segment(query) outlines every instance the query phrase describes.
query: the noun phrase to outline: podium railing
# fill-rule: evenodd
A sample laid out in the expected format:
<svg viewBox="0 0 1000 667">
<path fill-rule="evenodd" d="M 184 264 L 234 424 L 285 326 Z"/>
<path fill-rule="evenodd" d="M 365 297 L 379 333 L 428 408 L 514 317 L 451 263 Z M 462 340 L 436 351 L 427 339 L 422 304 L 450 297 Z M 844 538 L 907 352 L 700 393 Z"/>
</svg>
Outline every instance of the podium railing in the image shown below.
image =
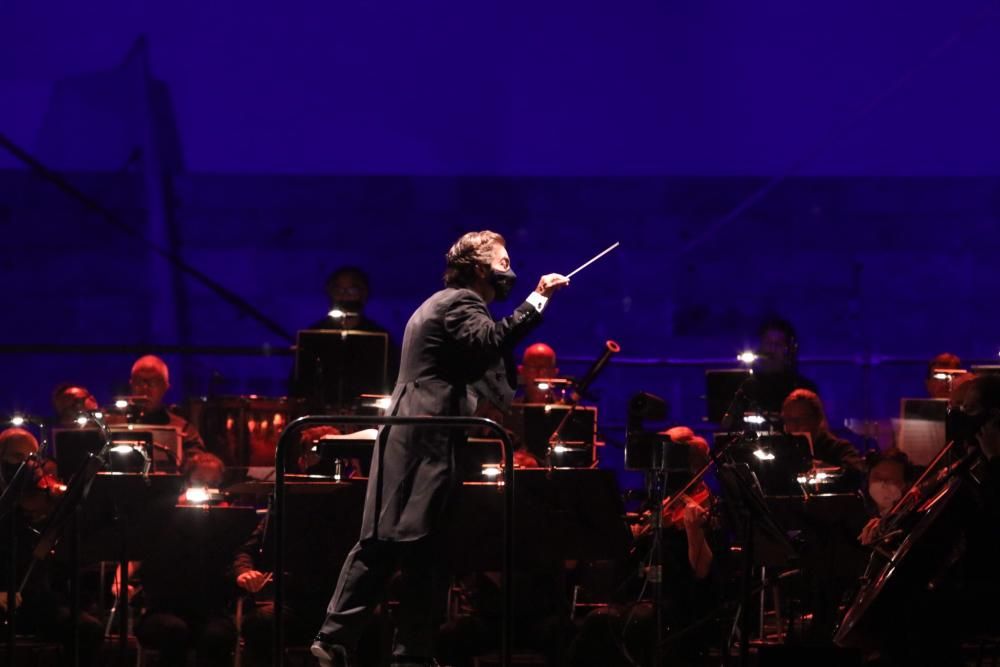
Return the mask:
<svg viewBox="0 0 1000 667">
<path fill-rule="evenodd" d="M 274 608 L 275 618 L 273 639 L 272 664 L 279 667 L 283 661 L 285 639 L 284 634 L 285 524 L 286 490 L 285 485 L 287 450 L 302 429 L 312 426 L 327 425 L 409 426 L 437 427 L 449 430 L 483 427 L 495 432 L 502 443 L 504 465 L 503 469 L 502 576 L 501 581 L 502 603 L 500 656 L 502 667 L 510 667 L 513 602 L 513 579 L 511 575 L 513 562 L 514 470 L 512 442 L 506 431 L 495 421 L 480 417 L 422 416 L 418 417 L 337 415 L 302 416 L 288 424 L 276 445 L 274 498 L 270 520 L 273 526 L 275 538 L 274 571 Z"/>
</svg>

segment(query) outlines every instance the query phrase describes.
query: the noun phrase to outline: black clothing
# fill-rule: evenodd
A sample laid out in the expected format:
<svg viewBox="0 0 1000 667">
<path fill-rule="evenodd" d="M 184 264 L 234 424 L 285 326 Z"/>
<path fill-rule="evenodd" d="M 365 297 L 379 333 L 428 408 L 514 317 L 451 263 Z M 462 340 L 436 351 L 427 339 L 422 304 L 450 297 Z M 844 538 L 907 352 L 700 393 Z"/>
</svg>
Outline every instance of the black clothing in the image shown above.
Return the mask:
<svg viewBox="0 0 1000 667">
<path fill-rule="evenodd" d="M 422 304 L 409 320 L 404 337 L 402 364 L 388 413 L 400 416 L 433 415 L 473 415 L 479 400 L 486 400 L 503 409 L 510 405 L 514 390 L 507 380 L 503 354 L 540 321 L 540 313 L 525 301 L 512 315 L 495 322 L 481 297 L 469 289 L 448 288 L 435 294 Z M 446 497 L 455 480 L 453 446 L 462 439 L 461 431 L 404 426 L 381 429 L 376 445 L 366 499 L 361 538 L 406 541 L 419 539 L 430 534 L 444 507 Z"/>
<path fill-rule="evenodd" d="M 328 643 L 353 646 L 398 563 L 402 573 L 393 655 L 424 657 L 432 655 L 431 641 L 436 624 L 434 612 L 439 604 L 443 609 L 446 581 L 440 569 L 444 561 L 437 535 L 445 515 L 448 497 L 457 479 L 453 448 L 465 438 L 459 430 L 408 427 L 383 427 L 377 440 L 367 491 L 360 539 L 346 559 L 319 636 Z M 473 415 L 479 400 L 488 400 L 500 407 L 509 405 L 515 391 L 507 380 L 503 354 L 540 321 L 540 312 L 526 301 L 510 316 L 495 322 L 482 298 L 470 289 L 447 288 L 432 295 L 411 315 L 404 336 L 401 368 L 388 413 L 400 416 Z"/>
<path fill-rule="evenodd" d="M 860 471 L 865 470 L 864 459 L 851 443 L 846 440 L 838 438 L 827 430 L 818 434 L 813 440 L 813 452 L 816 459 L 828 464 L 841 466 L 846 469 Z"/>
<path fill-rule="evenodd" d="M 806 389 L 818 394 L 818 389 L 814 382 L 795 371 L 790 371 L 775 373 L 767 373 L 756 371 L 746 381 L 743 386 L 743 391 L 749 403 L 748 410 L 759 410 L 765 413 L 776 414 L 780 413 L 783 402 L 791 392 L 797 389 Z"/>
<path fill-rule="evenodd" d="M 76 619 L 72 617 L 70 599 L 65 589 L 65 578 L 59 576 L 52 560 L 35 561 L 30 576 L 23 585 L 21 605 L 16 608 L 16 629 L 19 634 L 34 635 L 41 639 L 61 643 L 66 656 L 72 656 L 74 629 L 78 632 L 78 648 L 79 664 L 85 667 L 98 664 L 103 638 L 103 626 L 94 616 L 82 611 Z M 21 583 L 32 563 L 32 555 L 38 536 L 20 509 L 16 508 L 0 520 L 0 591 L 6 595 L 9 587 L 10 559 L 16 558 L 17 586 Z M 12 553 L 10 536 L 11 520 L 16 534 L 16 553 Z M 0 610 L 0 617 L 5 620 L 6 612 Z"/>
</svg>

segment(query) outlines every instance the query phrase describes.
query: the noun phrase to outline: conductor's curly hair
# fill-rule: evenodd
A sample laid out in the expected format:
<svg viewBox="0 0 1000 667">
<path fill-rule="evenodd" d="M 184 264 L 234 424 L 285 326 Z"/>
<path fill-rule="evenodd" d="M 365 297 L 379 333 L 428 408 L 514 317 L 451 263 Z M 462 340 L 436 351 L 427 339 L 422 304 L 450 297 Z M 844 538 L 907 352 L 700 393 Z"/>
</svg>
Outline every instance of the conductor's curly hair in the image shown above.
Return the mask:
<svg viewBox="0 0 1000 667">
<path fill-rule="evenodd" d="M 475 281 L 475 267 L 484 264 L 489 265 L 492 258 L 493 247 L 497 245 L 506 246 L 504 236 L 492 231 L 484 230 L 464 234 L 453 244 L 446 254 L 446 269 L 443 277 L 445 285 L 449 287 L 468 287 Z"/>
</svg>

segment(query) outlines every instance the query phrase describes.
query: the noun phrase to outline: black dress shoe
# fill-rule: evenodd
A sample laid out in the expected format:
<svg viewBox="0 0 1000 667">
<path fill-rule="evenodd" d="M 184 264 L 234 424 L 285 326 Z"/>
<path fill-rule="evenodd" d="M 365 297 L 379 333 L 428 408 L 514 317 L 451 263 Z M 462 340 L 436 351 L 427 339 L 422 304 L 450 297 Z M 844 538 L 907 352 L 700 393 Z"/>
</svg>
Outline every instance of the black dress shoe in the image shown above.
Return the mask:
<svg viewBox="0 0 1000 667">
<path fill-rule="evenodd" d="M 310 648 L 310 653 L 317 658 L 320 667 L 354 667 L 352 662 L 349 658 L 347 649 L 343 646 L 327 642 L 317 637 L 312 644 Z"/>
</svg>

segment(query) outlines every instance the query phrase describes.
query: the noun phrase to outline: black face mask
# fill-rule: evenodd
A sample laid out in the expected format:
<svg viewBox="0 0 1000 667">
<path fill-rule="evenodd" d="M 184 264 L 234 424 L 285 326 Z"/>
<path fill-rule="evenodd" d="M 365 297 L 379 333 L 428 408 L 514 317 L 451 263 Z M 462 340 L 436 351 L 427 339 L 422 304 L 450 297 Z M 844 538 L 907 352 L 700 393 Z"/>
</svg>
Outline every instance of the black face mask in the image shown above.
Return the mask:
<svg viewBox="0 0 1000 667">
<path fill-rule="evenodd" d="M 501 272 L 491 268 L 490 282 L 495 292 L 495 300 L 502 301 L 508 298 L 516 280 L 516 275 L 513 270 L 509 269 Z"/>
</svg>

